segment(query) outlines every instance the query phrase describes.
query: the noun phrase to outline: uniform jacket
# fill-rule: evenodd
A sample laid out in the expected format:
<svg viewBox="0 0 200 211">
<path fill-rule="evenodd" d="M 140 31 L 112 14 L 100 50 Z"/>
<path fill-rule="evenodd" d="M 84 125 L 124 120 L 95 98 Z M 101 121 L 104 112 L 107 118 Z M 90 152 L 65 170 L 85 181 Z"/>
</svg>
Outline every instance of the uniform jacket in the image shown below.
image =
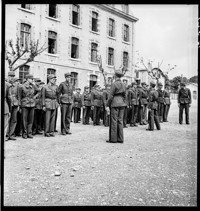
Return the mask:
<svg viewBox="0 0 200 211">
<path fill-rule="evenodd" d="M 103 92 L 103 102 L 104 106 L 106 106 L 108 99 L 110 91 L 110 90 L 105 89 Z"/>
<path fill-rule="evenodd" d="M 103 95 L 103 91 L 101 91 L 99 92 L 100 96 L 100 107 L 103 107 L 104 106 Z"/>
<path fill-rule="evenodd" d="M 10 113 L 11 109 L 11 99 L 9 95 L 9 88 L 10 84 L 7 82 L 5 82 L 5 90 L 4 94 L 5 92 L 4 99 L 4 114 L 6 114 Z"/>
<path fill-rule="evenodd" d="M 139 105 L 139 93 L 138 89 L 133 87 L 133 88 L 130 89 L 128 93 L 129 105 Z"/>
<path fill-rule="evenodd" d="M 157 104 L 158 98 L 158 92 L 154 89 L 153 88 L 149 90 L 149 99 L 148 108 L 153 110 L 157 110 L 158 106 L 158 102 Z"/>
<path fill-rule="evenodd" d="M 129 104 L 128 92 L 129 94 L 129 89 L 126 88 L 125 101 L 125 102 L 128 107 L 130 103 Z"/>
<path fill-rule="evenodd" d="M 89 92 L 83 92 L 82 96 L 81 97 L 83 107 L 84 106 L 91 106 L 91 93 Z"/>
<path fill-rule="evenodd" d="M 59 101 L 57 102 L 67 104 L 72 104 L 73 102 L 73 88 L 71 83 L 67 83 L 66 81 L 64 82 L 62 82 L 59 86 L 58 90 L 59 94 Z"/>
<path fill-rule="evenodd" d="M 170 93 L 168 89 L 164 89 L 164 95 L 163 93 L 164 99 L 164 103 L 167 105 L 171 104 L 170 97 Z"/>
<path fill-rule="evenodd" d="M 112 83 L 109 96 L 107 103 L 107 106 L 112 107 L 125 107 L 126 105 L 125 99 L 126 93 L 126 88 L 123 82 L 119 79 L 118 79 L 113 83 Z"/>
<path fill-rule="evenodd" d="M 40 87 L 36 85 L 35 86 L 39 91 L 39 92 L 35 100 L 35 108 L 38 109 L 42 109 L 42 98 L 41 91 L 41 87 Z"/>
<path fill-rule="evenodd" d="M 189 88 L 181 89 L 183 88 L 181 88 L 178 93 L 178 103 L 185 104 L 191 104 L 192 101 L 191 96 L 191 92 Z"/>
<path fill-rule="evenodd" d="M 19 97 L 19 84 L 11 83 L 9 89 L 9 94 L 11 102 L 11 106 L 20 106 Z"/>
<path fill-rule="evenodd" d="M 140 104 L 143 105 L 147 105 L 148 103 L 148 92 L 145 88 L 141 88 L 139 92 L 140 97 L 139 98 Z"/>
<path fill-rule="evenodd" d="M 74 107 L 81 108 L 82 106 L 81 94 L 75 93 L 73 98 L 74 102 L 73 105 L 74 103 Z"/>
<path fill-rule="evenodd" d="M 42 106 L 44 106 L 47 108 L 45 109 L 53 110 L 57 108 L 58 106 L 58 86 L 54 85 L 51 86 L 50 83 L 48 84 L 42 88 Z"/>
<path fill-rule="evenodd" d="M 94 106 L 100 107 L 101 105 L 101 96 L 99 92 L 100 91 L 94 90 L 92 91 L 91 92 L 91 105 Z"/>
<path fill-rule="evenodd" d="M 28 81 L 26 82 L 22 85 L 19 86 L 19 105 L 21 105 L 21 107 L 35 107 L 35 99 L 39 93 L 39 90 L 34 86 L 28 83 Z"/>
<path fill-rule="evenodd" d="M 158 95 L 158 103 L 164 103 L 164 91 L 159 89 L 157 89 Z"/>
</svg>

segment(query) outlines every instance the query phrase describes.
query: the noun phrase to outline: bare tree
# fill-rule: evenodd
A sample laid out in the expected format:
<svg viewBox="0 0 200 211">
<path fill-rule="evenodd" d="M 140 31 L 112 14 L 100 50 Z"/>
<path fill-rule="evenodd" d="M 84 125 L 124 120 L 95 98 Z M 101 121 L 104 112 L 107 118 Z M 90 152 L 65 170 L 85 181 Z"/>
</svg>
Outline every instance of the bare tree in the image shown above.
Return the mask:
<svg viewBox="0 0 200 211">
<path fill-rule="evenodd" d="M 29 45 L 27 39 L 25 42 L 25 47 L 21 46 L 20 43 L 20 39 L 21 38 L 17 37 L 15 47 L 14 46 L 13 41 L 11 40 L 6 41 L 5 48 L 5 58 L 8 62 L 9 67 L 10 71 L 14 71 L 22 66 L 26 65 L 28 63 L 32 62 L 36 56 L 40 54 L 49 47 L 45 47 L 44 48 L 45 44 L 40 47 L 39 49 L 39 40 L 35 41 L 31 40 Z M 20 59 L 25 61 L 20 64 L 15 66 L 16 62 Z"/>
</svg>

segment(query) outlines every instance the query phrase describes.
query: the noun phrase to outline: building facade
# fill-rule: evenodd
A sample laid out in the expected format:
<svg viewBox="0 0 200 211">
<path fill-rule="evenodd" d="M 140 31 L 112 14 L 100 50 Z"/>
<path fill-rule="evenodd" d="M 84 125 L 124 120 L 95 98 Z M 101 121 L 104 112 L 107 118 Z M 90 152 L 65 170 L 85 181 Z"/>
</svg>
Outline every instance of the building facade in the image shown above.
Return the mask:
<svg viewBox="0 0 200 211">
<path fill-rule="evenodd" d="M 103 68 L 107 75 L 108 80 L 111 79 L 114 73 L 114 68 L 119 68 L 122 64 L 126 62 L 129 70 L 124 77 L 130 84 L 135 76 L 134 62 L 135 40 L 135 25 L 138 19 L 129 14 L 129 6 L 120 4 L 115 5 L 97 4 L 17 4 L 7 4 L 5 14 L 6 14 L 5 25 L 5 36 L 6 40 L 11 39 L 15 41 L 16 37 L 20 37 L 20 45 L 24 47 L 26 40 L 39 40 L 40 47 L 44 44 L 48 46 L 46 50 L 35 58 L 34 61 L 16 70 L 16 74 L 22 80 L 27 73 L 33 74 L 35 78 L 39 78 L 46 83 L 48 74 L 55 73 L 57 77 L 57 84 L 65 80 L 63 75 L 67 72 L 71 72 L 72 76 L 72 82 L 75 87 L 80 87 L 83 91 L 83 87 L 87 85 L 91 87 L 96 83 L 103 87 L 104 82 L 102 73 L 99 70 L 97 63 L 97 55 L 101 55 Z M 23 61 L 18 60 L 18 64 Z M 5 71 L 8 71 L 7 66 Z"/>
</svg>

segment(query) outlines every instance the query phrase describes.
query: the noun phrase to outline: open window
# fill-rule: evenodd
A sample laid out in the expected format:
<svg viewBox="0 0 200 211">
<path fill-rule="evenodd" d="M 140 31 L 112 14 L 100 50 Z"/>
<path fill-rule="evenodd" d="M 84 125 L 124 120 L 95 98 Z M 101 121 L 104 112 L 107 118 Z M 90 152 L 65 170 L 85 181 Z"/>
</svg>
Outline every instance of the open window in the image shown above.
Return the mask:
<svg viewBox="0 0 200 211">
<path fill-rule="evenodd" d="M 98 13 L 94 12 L 92 12 L 92 31 L 93 31 L 97 32 L 98 30 L 97 24 L 98 22 Z"/>
<path fill-rule="evenodd" d="M 57 33 L 52 31 L 49 31 L 48 34 L 48 53 L 52 54 L 56 54 L 57 50 Z"/>
<path fill-rule="evenodd" d="M 95 43 L 91 43 L 91 61 L 93 62 L 97 62 L 97 46 L 99 46 Z"/>
<path fill-rule="evenodd" d="M 23 49 L 24 48 L 28 45 L 30 44 L 31 34 L 31 26 L 27 24 L 21 23 L 20 36 L 20 45 Z"/>
<path fill-rule="evenodd" d="M 49 4 L 49 17 L 56 18 L 57 18 L 57 5 L 55 4 Z"/>
<path fill-rule="evenodd" d="M 76 58 L 74 59 L 79 58 L 79 39 L 74 37 L 72 37 L 71 44 L 71 58 Z"/>
<path fill-rule="evenodd" d="M 114 49 L 112 48 L 108 48 L 108 65 L 114 65 Z"/>
<path fill-rule="evenodd" d="M 75 4 L 73 4 L 72 11 L 72 24 L 75 25 L 79 26 L 80 24 L 80 6 Z"/>
</svg>

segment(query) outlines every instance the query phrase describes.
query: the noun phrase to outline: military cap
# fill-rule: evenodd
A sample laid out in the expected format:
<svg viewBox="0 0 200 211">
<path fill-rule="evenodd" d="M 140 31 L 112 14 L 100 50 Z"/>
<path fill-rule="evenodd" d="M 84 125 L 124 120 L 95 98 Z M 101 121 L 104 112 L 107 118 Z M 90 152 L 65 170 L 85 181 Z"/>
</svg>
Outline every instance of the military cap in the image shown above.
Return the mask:
<svg viewBox="0 0 200 211">
<path fill-rule="evenodd" d="M 81 88 L 76 88 L 76 90 L 81 90 Z"/>
<path fill-rule="evenodd" d="M 50 74 L 48 77 L 49 80 L 57 77 L 53 74 Z"/>
<path fill-rule="evenodd" d="M 158 86 L 162 86 L 164 85 L 160 82 L 158 82 Z"/>
<path fill-rule="evenodd" d="M 142 82 L 141 85 L 147 85 L 146 82 Z"/>
<path fill-rule="evenodd" d="M 99 85 L 95 84 L 97 85 L 92 86 L 95 88 L 99 87 Z"/>
<path fill-rule="evenodd" d="M 152 82 L 151 80 L 150 85 L 156 85 L 156 84 L 153 80 Z"/>
<path fill-rule="evenodd" d="M 15 76 L 15 72 L 13 71 L 9 71 L 8 74 L 8 76 Z"/>
<path fill-rule="evenodd" d="M 181 81 L 180 86 L 185 86 L 186 85 L 183 81 L 182 83 Z"/>
<path fill-rule="evenodd" d="M 64 76 L 67 77 L 71 76 L 71 73 L 67 72 L 69 73 L 65 73 Z"/>
<path fill-rule="evenodd" d="M 37 82 L 41 82 L 41 80 L 39 78 L 35 78 L 34 81 Z"/>
<path fill-rule="evenodd" d="M 27 74 L 26 77 L 26 79 L 33 79 L 33 75 L 31 74 Z"/>
<path fill-rule="evenodd" d="M 170 86 L 170 82 L 166 82 L 165 85 L 166 86 Z"/>
<path fill-rule="evenodd" d="M 124 75 L 120 69 L 119 69 L 115 71 L 115 75 L 118 77 L 122 77 Z"/>
<path fill-rule="evenodd" d="M 41 86 L 41 84 L 45 84 L 42 80 L 40 83 Z"/>
<path fill-rule="evenodd" d="M 19 81 L 17 80 L 21 80 L 17 77 L 15 77 L 14 80 L 14 82 Z"/>
<path fill-rule="evenodd" d="M 85 86 L 84 89 L 88 89 L 89 87 L 90 86 Z"/>
<path fill-rule="evenodd" d="M 137 82 L 133 81 L 135 82 L 132 82 L 132 85 L 137 85 Z"/>
</svg>

